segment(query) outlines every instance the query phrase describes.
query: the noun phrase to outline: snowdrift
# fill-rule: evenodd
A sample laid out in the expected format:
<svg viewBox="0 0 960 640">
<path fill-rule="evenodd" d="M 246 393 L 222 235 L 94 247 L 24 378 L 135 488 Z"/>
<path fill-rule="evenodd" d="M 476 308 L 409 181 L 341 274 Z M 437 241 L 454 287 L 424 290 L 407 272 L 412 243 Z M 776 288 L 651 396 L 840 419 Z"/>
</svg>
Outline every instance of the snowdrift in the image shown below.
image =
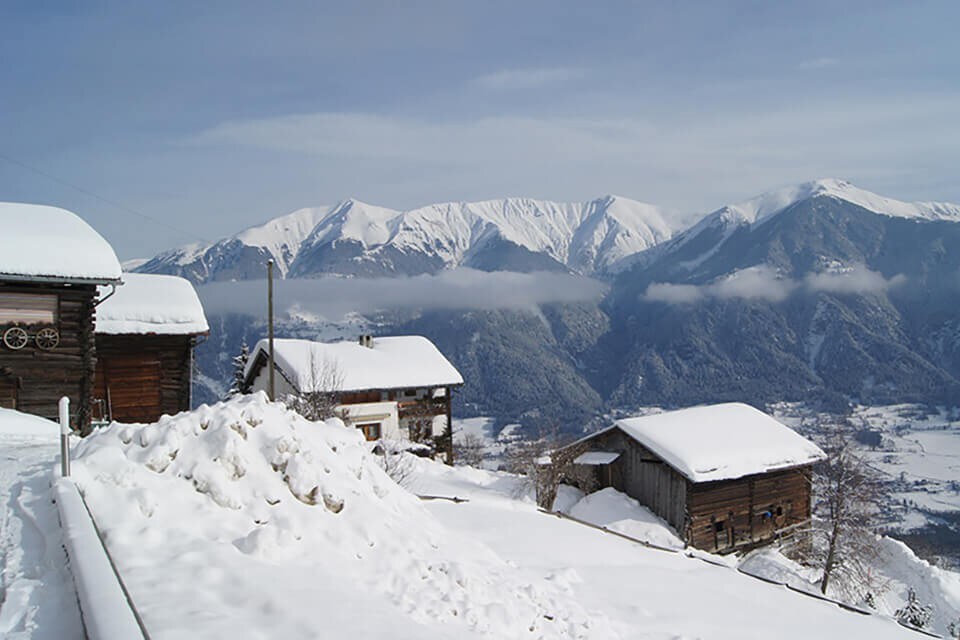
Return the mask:
<svg viewBox="0 0 960 640">
<path fill-rule="evenodd" d="M 561 582 L 546 583 L 501 560 L 488 548 L 445 529 L 419 502 L 384 473 L 359 432 L 335 420 L 313 424 L 259 394 L 169 417 L 151 425 L 111 425 L 78 444 L 74 474 L 153 637 L 355 637 L 434 637 L 559 638 L 614 637 L 602 616 L 584 611 Z"/>
</svg>

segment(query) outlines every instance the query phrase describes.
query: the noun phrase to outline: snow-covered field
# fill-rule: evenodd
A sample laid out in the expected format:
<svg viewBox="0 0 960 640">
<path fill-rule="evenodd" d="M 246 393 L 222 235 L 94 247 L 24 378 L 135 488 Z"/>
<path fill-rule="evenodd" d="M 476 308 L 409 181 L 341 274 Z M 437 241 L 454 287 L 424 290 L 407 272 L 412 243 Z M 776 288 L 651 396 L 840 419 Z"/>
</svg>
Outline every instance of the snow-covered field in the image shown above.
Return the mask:
<svg viewBox="0 0 960 640">
<path fill-rule="evenodd" d="M 80 639 L 84 637 L 71 575 L 67 569 L 56 506 L 52 502 L 51 483 L 55 466 L 59 464 L 58 426 L 48 421 L 0 408 L 0 537 L 0 637 L 9 639 L 58 640 Z"/>
<path fill-rule="evenodd" d="M 886 488 L 890 497 L 887 510 L 888 525 L 893 530 L 907 532 L 940 522 L 944 514 L 960 515 L 960 415 L 956 410 L 931 412 L 913 404 L 874 407 L 856 406 L 849 419 L 850 425 L 868 439 L 873 437 L 875 444 L 864 442 L 858 445 L 870 464 L 886 476 Z M 802 406 L 784 403 L 773 407 L 776 417 L 803 433 L 816 437 L 823 434 L 824 425 L 817 425 L 818 420 L 829 428 L 831 417 L 815 414 Z"/>
<path fill-rule="evenodd" d="M 800 638 L 917 637 L 887 618 L 859 615 L 679 553 L 657 551 L 573 521 L 540 512 L 529 497 L 521 497 L 516 476 L 410 458 L 415 467 L 405 486 L 414 493 L 466 498 L 467 502 L 421 501 L 388 479 L 358 433 L 335 422 L 309 423 L 258 395 L 165 419 L 153 426 L 113 425 L 79 444 L 74 474 L 96 516 L 132 596 L 154 638 L 214 637 L 489 638 Z M 668 543 L 672 533 L 622 496 L 598 494 L 582 501 L 571 496 L 571 512 Z"/>
</svg>

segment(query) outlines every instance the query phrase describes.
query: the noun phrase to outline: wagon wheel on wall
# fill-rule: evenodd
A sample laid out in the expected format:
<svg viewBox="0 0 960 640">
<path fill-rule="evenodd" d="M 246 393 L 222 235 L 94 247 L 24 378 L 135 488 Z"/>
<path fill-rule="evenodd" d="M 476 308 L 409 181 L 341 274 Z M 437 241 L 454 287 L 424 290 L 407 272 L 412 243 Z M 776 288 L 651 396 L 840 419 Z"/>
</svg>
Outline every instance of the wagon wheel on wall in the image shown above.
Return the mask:
<svg viewBox="0 0 960 640">
<path fill-rule="evenodd" d="M 28 335 L 26 331 L 20 327 L 16 326 L 11 326 L 3 333 L 3 342 L 10 350 L 18 350 L 23 348 L 28 343 Z"/>
<path fill-rule="evenodd" d="M 52 350 L 58 346 L 60 338 L 58 331 L 52 328 L 44 328 L 37 332 L 34 339 L 38 348 L 45 350 Z"/>
</svg>

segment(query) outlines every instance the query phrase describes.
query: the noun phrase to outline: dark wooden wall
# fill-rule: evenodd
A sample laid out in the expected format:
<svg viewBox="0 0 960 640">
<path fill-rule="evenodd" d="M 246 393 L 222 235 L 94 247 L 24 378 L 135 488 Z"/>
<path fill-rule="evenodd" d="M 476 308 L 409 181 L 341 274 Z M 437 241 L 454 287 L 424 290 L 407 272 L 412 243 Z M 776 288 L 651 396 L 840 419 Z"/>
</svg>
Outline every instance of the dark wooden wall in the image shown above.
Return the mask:
<svg viewBox="0 0 960 640">
<path fill-rule="evenodd" d="M 109 397 L 112 419 L 123 422 L 154 422 L 163 414 L 174 414 L 190 408 L 191 354 L 194 340 L 192 336 L 140 335 L 100 335 L 96 336 L 97 360 L 94 397 L 106 401 Z"/>
<path fill-rule="evenodd" d="M 620 452 L 620 457 L 610 465 L 610 485 L 636 499 L 667 522 L 682 535 L 686 525 L 686 504 L 687 480 L 654 454 L 618 429 L 612 429 L 591 440 L 590 449 L 600 451 Z"/>
<path fill-rule="evenodd" d="M 746 547 L 772 539 L 779 530 L 810 519 L 811 495 L 809 467 L 754 475 L 731 480 L 695 484 L 691 483 L 688 490 L 689 530 L 686 537 L 692 546 L 711 551 L 727 551 L 742 547 Z"/>
<path fill-rule="evenodd" d="M 89 427 L 93 372 L 95 363 L 94 344 L 94 299 L 97 290 L 94 285 L 30 284 L 0 282 L 0 293 L 19 293 L 45 295 L 54 294 L 58 296 L 58 308 L 55 326 L 61 336 L 57 347 L 49 351 L 37 348 L 32 340 L 21 350 L 11 350 L 0 342 L 0 375 L 4 380 L 3 384 L 6 402 L 11 402 L 10 396 L 15 396 L 16 408 L 21 411 L 56 420 L 58 416 L 58 401 L 64 395 L 71 399 L 71 424 L 85 433 Z M 25 326 L 29 334 L 33 335 L 37 328 Z M 1 334 L 9 325 L 2 325 L 0 329 Z"/>
</svg>

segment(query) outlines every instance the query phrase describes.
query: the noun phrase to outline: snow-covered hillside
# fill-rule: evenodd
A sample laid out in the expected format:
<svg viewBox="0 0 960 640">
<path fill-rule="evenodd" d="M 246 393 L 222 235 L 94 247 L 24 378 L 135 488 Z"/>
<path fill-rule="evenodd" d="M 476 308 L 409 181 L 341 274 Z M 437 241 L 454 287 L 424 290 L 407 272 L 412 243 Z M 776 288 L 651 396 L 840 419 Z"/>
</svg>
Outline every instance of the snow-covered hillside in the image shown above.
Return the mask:
<svg viewBox="0 0 960 640">
<path fill-rule="evenodd" d="M 613 195 L 582 203 L 561 203 L 521 198 L 512 198 L 471 203 L 454 201 L 401 212 L 349 199 L 334 206 L 302 209 L 210 244 L 195 244 L 165 252 L 138 267 L 142 272 L 173 273 L 201 282 L 262 276 L 262 261 L 272 256 L 282 276 L 307 276 L 322 273 L 357 273 L 384 274 L 433 272 L 459 266 L 492 267 L 501 263 L 523 270 L 553 266 L 584 274 L 598 272 L 627 256 L 669 239 L 673 230 L 660 208 Z"/>
<path fill-rule="evenodd" d="M 540 512 L 512 475 L 451 466 L 410 456 L 405 486 L 419 494 L 466 497 L 467 502 L 419 501 L 384 474 L 360 433 L 337 422 L 310 423 L 258 394 L 164 419 L 153 425 L 112 425 L 79 444 L 74 474 L 153 638 L 257 637 L 446 638 L 767 638 L 771 627 L 756 621 L 796 620 L 776 628 L 779 638 L 916 637 L 888 618 L 857 615 L 681 553 L 655 550 L 577 523 Z M 610 516 L 615 525 L 678 546 L 671 533 L 651 517 L 630 523 L 641 510 L 635 506 L 613 515 L 625 501 L 601 498 L 574 508 L 585 517 Z"/>
</svg>

